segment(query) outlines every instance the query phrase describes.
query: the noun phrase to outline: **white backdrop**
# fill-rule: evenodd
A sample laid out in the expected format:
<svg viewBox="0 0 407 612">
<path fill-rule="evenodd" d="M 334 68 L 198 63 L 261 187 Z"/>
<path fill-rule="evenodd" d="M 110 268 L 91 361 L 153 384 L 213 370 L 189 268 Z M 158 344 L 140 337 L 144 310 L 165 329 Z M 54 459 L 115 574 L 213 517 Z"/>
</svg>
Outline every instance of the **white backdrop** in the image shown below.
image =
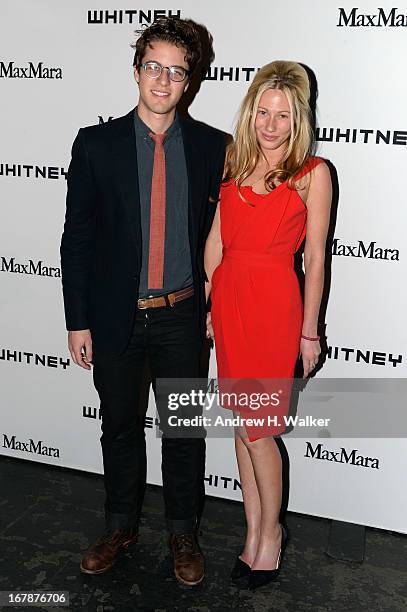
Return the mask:
<svg viewBox="0 0 407 612">
<path fill-rule="evenodd" d="M 405 185 L 407 126 L 405 114 L 406 80 L 402 77 L 407 49 L 406 19 L 386 0 L 381 11 L 370 0 L 357 9 L 348 1 L 337 3 L 316 0 L 312 6 L 304 0 L 271 4 L 266 0 L 193 3 L 180 0 L 175 4 L 164 0 L 158 5 L 100 1 L 3 0 L 0 5 L 0 81 L 2 108 L 0 119 L 1 248 L 0 253 L 1 290 L 0 335 L 1 398 L 0 453 L 101 473 L 100 433 L 97 396 L 88 373 L 71 364 L 67 350 L 59 272 L 59 244 L 65 209 L 65 174 L 69 163 L 71 145 L 78 128 L 127 113 L 138 101 L 132 74 L 134 30 L 151 22 L 155 14 L 179 14 L 205 24 L 213 35 L 216 59 L 190 110 L 192 116 L 231 133 L 237 109 L 255 69 L 275 59 L 290 59 L 306 64 L 314 71 L 318 82 L 319 154 L 330 159 L 338 172 L 340 192 L 332 268 L 332 285 L 326 321 L 328 344 L 332 351 L 319 377 L 406 377 L 406 328 L 402 313 L 406 312 L 406 267 L 404 237 L 406 224 Z M 379 469 L 306 457 L 307 439 L 286 439 L 291 463 L 290 510 L 407 532 L 407 489 L 401 485 L 407 467 L 405 439 L 335 439 L 321 440 L 328 450 L 344 449 L 379 459 Z M 207 446 L 207 494 L 240 499 L 232 440 L 210 440 Z M 160 483 L 159 443 L 152 428 L 147 428 L 149 455 L 148 482 Z M 210 369 L 215 374 L 214 357 Z M 153 417 L 153 402 L 148 413 Z"/>
</svg>

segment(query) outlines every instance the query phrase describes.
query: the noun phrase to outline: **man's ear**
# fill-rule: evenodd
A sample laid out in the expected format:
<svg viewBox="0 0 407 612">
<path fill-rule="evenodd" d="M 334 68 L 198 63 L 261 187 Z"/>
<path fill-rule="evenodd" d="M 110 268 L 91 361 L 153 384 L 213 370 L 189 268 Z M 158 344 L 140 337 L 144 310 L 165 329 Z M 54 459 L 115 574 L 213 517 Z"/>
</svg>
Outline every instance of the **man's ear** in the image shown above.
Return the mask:
<svg viewBox="0 0 407 612">
<path fill-rule="evenodd" d="M 133 67 L 134 77 L 136 82 L 139 83 L 139 72 L 137 66 L 135 66 Z"/>
</svg>

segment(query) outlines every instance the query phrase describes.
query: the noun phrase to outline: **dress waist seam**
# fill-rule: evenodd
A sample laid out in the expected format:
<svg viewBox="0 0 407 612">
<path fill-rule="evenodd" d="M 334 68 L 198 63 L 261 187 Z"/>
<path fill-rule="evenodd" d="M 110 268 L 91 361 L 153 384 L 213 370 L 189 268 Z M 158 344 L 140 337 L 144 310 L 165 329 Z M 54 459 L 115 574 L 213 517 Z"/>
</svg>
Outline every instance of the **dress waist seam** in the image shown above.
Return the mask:
<svg viewBox="0 0 407 612">
<path fill-rule="evenodd" d="M 292 264 L 294 259 L 294 253 L 250 253 L 250 252 L 233 249 L 224 249 L 223 254 L 223 259 L 225 260 L 232 259 L 241 261 L 247 263 L 259 263 L 263 264 L 284 263 L 288 263 Z"/>
</svg>

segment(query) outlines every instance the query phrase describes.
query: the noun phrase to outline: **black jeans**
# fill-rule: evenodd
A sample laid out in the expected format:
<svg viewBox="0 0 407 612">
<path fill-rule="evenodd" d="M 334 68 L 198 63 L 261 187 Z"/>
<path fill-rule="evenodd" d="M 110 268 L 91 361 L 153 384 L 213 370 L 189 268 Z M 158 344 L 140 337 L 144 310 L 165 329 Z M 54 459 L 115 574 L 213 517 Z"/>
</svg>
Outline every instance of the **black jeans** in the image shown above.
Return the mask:
<svg viewBox="0 0 407 612">
<path fill-rule="evenodd" d="M 200 349 L 201 344 L 193 310 L 193 298 L 188 298 L 169 307 L 141 310 L 137 310 L 133 332 L 125 352 L 115 357 L 95 352 L 93 360 L 94 383 L 101 401 L 102 427 L 101 439 L 104 468 L 106 495 L 105 511 L 107 528 L 126 528 L 136 526 L 140 514 L 146 482 L 146 451 L 144 421 L 138 406 L 144 363 L 147 355 L 153 380 L 159 378 L 195 378 L 199 377 Z M 204 438 L 169 438 L 164 435 L 162 439 L 162 474 L 166 519 L 169 532 L 181 534 L 192 531 L 196 524 L 198 512 L 204 496 L 205 442 Z"/>
</svg>

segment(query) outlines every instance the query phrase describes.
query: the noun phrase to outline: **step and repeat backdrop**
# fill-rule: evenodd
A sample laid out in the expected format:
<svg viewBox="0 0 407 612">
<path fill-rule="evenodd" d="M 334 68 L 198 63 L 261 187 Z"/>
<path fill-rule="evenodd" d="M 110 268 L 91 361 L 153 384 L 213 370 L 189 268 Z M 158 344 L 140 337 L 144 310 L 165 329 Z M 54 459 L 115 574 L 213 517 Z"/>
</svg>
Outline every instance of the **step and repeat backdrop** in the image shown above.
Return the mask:
<svg viewBox="0 0 407 612">
<path fill-rule="evenodd" d="M 275 59 L 290 59 L 307 65 L 315 75 L 318 87 L 317 108 L 318 154 L 330 160 L 338 177 L 335 233 L 332 237 L 331 290 L 325 318 L 328 356 L 318 378 L 405 378 L 407 332 L 404 318 L 407 304 L 405 230 L 407 223 L 405 170 L 407 161 L 406 81 L 403 76 L 407 45 L 407 7 L 366 0 L 362 3 L 314 1 L 292 0 L 287 3 L 271 3 L 265 0 L 193 3 L 182 0 L 155 3 L 83 0 L 56 3 L 50 0 L 3 0 L 0 5 L 0 100 L 0 179 L 1 201 L 0 246 L 0 349 L 1 393 L 0 452 L 5 455 L 94 472 L 102 472 L 98 399 L 89 373 L 72 364 L 67 347 L 60 277 L 59 246 L 65 211 L 66 178 L 72 141 L 80 127 L 104 122 L 127 113 L 137 102 L 137 90 L 132 73 L 134 31 L 165 15 L 187 16 L 206 26 L 213 36 L 215 58 L 189 110 L 191 116 L 231 133 L 239 105 L 257 68 Z M 284 439 L 290 458 L 290 495 L 289 510 L 407 532 L 407 492 L 402 483 L 407 469 L 405 430 L 400 426 L 399 438 L 333 437 L 327 430 L 316 431 L 313 437 Z M 232 439 L 207 439 L 207 494 L 241 500 Z M 148 481 L 160 484 L 160 440 L 156 438 L 154 401 L 151 395 L 146 428 L 149 458 Z M 383 400 L 382 421 L 392 420 L 392 408 Z M 216 376 L 215 355 L 211 355 L 210 374 Z"/>
</svg>

